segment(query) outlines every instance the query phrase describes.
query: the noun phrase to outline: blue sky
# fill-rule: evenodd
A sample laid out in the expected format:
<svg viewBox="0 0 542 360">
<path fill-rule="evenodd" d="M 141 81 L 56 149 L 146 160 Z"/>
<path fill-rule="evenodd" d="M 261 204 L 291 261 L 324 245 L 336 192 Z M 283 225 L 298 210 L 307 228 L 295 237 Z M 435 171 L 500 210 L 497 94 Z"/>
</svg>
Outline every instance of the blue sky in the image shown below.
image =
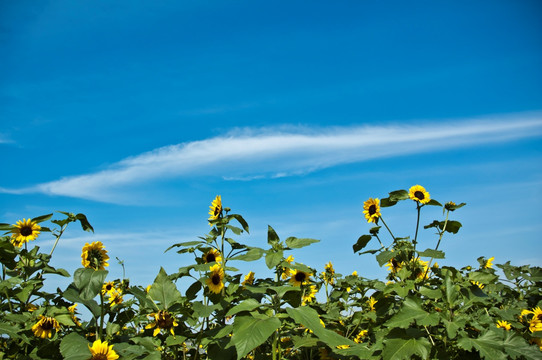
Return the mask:
<svg viewBox="0 0 542 360">
<path fill-rule="evenodd" d="M 370 255 L 353 255 L 352 244 L 370 228 L 363 218 L 362 204 L 368 197 L 384 197 L 391 191 L 421 184 L 439 201 L 467 202 L 453 217 L 464 225 L 459 234 L 446 237 L 441 247 L 448 254 L 444 264 L 459 266 L 476 263 L 477 256 L 496 257 L 494 262 L 541 265 L 542 163 L 542 7 L 538 1 L 450 1 L 446 2 L 282 1 L 152 1 L 2 1 L 0 7 L 0 149 L 3 170 L 0 182 L 0 221 L 9 223 L 59 210 L 85 213 L 96 230 L 94 236 L 72 226 L 55 251 L 53 265 L 72 271 L 80 266 L 80 251 L 85 242 L 102 241 L 111 254 L 111 277 L 120 277 L 121 269 L 113 258 L 122 258 L 132 283 L 145 285 L 153 281 L 161 265 L 170 273 L 192 260 L 164 250 L 171 244 L 195 239 L 208 231 L 207 212 L 212 199 L 220 193 L 225 205 L 246 217 L 252 233 L 243 236 L 247 244 L 265 247 L 268 223 L 283 238 L 290 236 L 320 238 L 320 243 L 293 253 L 297 260 L 322 270 L 326 261 L 333 261 L 338 272 L 347 274 L 356 269 L 360 275 L 372 278 L 386 274 Z M 396 234 L 413 236 L 416 215 L 414 203 L 406 202 L 384 211 L 385 218 Z M 423 208 L 422 225 L 442 216 L 437 208 Z M 269 277 L 262 261 L 238 267 Z M 424 231 L 420 246 L 434 247 L 436 239 L 432 231 Z M 48 252 L 53 241 L 45 235 L 34 242 Z M 52 279 L 53 284 L 65 284 L 66 280 Z"/>
</svg>

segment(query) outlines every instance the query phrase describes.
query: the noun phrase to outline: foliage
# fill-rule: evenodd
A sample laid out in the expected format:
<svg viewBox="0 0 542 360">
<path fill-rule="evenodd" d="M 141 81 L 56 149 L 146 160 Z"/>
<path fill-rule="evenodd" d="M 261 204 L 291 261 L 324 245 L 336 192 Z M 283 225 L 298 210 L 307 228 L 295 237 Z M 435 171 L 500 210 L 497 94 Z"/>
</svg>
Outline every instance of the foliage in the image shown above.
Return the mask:
<svg viewBox="0 0 542 360">
<path fill-rule="evenodd" d="M 243 217 L 222 206 L 220 196 L 213 200 L 209 214 L 210 232 L 194 241 L 174 244 L 166 250 L 193 255 L 194 262 L 169 275 L 162 268 L 149 288 L 130 284 L 127 278 L 108 280 L 108 270 L 99 270 L 109 257 L 102 243 L 86 244 L 82 255 L 85 266 L 74 271 L 72 283 L 65 289 L 49 293 L 42 291 L 46 274 L 70 277 L 67 271 L 51 267 L 49 263 L 57 243 L 70 223 L 79 222 L 85 231 L 94 231 L 84 214 L 60 213 L 62 220 L 52 220 L 53 214 L 38 217 L 18 225 L 0 224 L 0 258 L 2 265 L 0 288 L 0 359 L 98 359 L 92 353 L 103 347 L 111 360 L 118 354 L 121 359 L 307 359 L 540 359 L 542 346 L 542 268 L 527 266 L 513 266 L 509 262 L 493 266 L 492 259 L 478 258 L 479 266 L 458 268 L 437 265 L 435 259 L 445 259 L 445 254 L 439 247 L 445 236 L 455 236 L 463 225 L 449 216 L 466 204 L 440 203 L 430 197 L 423 187 L 417 185 L 409 190 L 394 191 L 381 200 L 371 198 L 364 205 L 366 220 L 375 225 L 352 246 L 355 253 L 374 255 L 379 265 L 389 269 L 386 281 L 367 279 L 355 273 L 346 276 L 336 273 L 330 261 L 322 271 L 294 261 L 293 253 L 319 240 L 290 237 L 283 241 L 269 225 L 266 247 L 248 246 L 239 239 L 250 229 Z M 384 220 L 386 209 L 402 202 L 415 204 L 417 219 L 414 237 L 396 237 Z M 424 231 L 436 231 L 435 248 L 417 249 L 421 213 L 426 206 L 442 207 L 443 217 L 423 226 Z M 273 277 L 258 277 L 252 272 L 244 276 L 231 264 L 237 261 L 249 262 L 263 260 L 272 273 Z M 57 240 L 48 256 L 35 246 L 29 250 L 29 245 L 40 232 L 50 232 Z M 75 306 L 85 306 L 92 318 L 84 321 L 78 318 Z M 178 288 L 181 279 L 191 284 L 185 289 Z M 47 221 L 54 225 L 53 229 L 38 225 Z"/>
</svg>

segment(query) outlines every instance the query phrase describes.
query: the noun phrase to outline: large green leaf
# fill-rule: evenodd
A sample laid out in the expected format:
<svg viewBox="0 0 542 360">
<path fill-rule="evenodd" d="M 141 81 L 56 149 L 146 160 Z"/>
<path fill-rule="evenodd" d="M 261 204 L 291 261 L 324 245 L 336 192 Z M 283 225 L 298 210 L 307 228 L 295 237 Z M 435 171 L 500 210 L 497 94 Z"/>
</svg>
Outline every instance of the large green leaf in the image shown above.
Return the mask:
<svg viewBox="0 0 542 360">
<path fill-rule="evenodd" d="M 247 299 L 230 309 L 226 315 L 226 317 L 235 315 L 236 314 L 243 311 L 251 311 L 257 308 L 261 305 L 260 302 L 254 299 Z"/>
<path fill-rule="evenodd" d="M 273 246 L 273 245 L 278 244 L 280 240 L 277 234 L 274 229 L 270 226 L 268 224 L 268 243 Z"/>
<path fill-rule="evenodd" d="M 88 268 L 78 268 L 74 273 L 74 285 L 78 288 L 80 292 L 80 296 L 82 300 L 91 300 L 99 294 L 101 290 L 108 272 L 107 270 L 96 270 Z"/>
<path fill-rule="evenodd" d="M 320 240 L 313 239 L 309 238 L 300 238 L 290 237 L 285 240 L 286 246 L 287 246 L 292 249 L 297 248 L 301 248 L 309 245 L 313 243 L 320 242 Z"/>
<path fill-rule="evenodd" d="M 155 279 L 148 294 L 153 300 L 158 301 L 161 305 L 163 309 L 167 309 L 173 304 L 182 302 L 182 298 L 181 294 L 173 282 L 169 279 L 167 274 L 163 268 L 161 268 L 159 273 Z"/>
<path fill-rule="evenodd" d="M 268 250 L 265 258 L 266 264 L 267 265 L 269 269 L 273 269 L 276 266 L 282 261 L 283 255 L 283 251 L 281 250 L 275 251 L 277 250 L 271 249 L 269 250 Z"/>
<path fill-rule="evenodd" d="M 503 342 L 501 338 L 495 332 L 489 331 L 474 339 L 466 337 L 461 338 L 457 341 L 458 346 L 468 351 L 472 351 L 473 348 L 477 350 L 482 358 L 489 360 L 497 360 L 501 359 L 505 360 L 507 357 L 503 351 Z"/>
<path fill-rule="evenodd" d="M 423 257 L 431 257 L 435 259 L 443 259 L 445 258 L 445 254 L 443 251 L 431 249 L 427 249 L 419 253 L 419 255 Z"/>
<path fill-rule="evenodd" d="M 264 250 L 260 248 L 249 248 L 249 249 L 246 253 L 230 258 L 230 260 L 231 260 L 254 261 L 260 259 L 263 255 L 264 254 Z"/>
<path fill-rule="evenodd" d="M 249 316 L 240 316 L 235 318 L 233 333 L 231 340 L 237 351 L 237 358 L 238 360 L 242 358 L 252 350 L 266 341 L 272 334 L 276 330 L 280 327 L 281 323 L 279 319 L 275 317 L 257 318 Z"/>
<path fill-rule="evenodd" d="M 427 339 L 422 337 L 423 338 L 410 338 L 406 339 L 402 338 L 394 338 L 386 340 L 384 349 L 382 353 L 382 358 L 385 360 L 395 360 L 412 359 L 413 355 L 417 355 L 424 359 L 428 358 L 430 351 L 431 345 Z"/>
<path fill-rule="evenodd" d="M 433 326 L 438 324 L 440 317 L 438 313 L 431 313 L 427 312 L 421 308 L 421 300 L 416 298 L 409 297 L 405 299 L 400 310 L 385 323 L 385 326 L 392 328 L 395 327 L 404 328 L 408 328 L 410 324 L 415 321 L 418 325 L 425 326 Z"/>
<path fill-rule="evenodd" d="M 506 337 L 504 341 L 503 346 L 505 351 L 511 358 L 516 359 L 520 358 L 522 359 L 531 360 L 540 359 L 542 355 L 538 346 L 528 344 L 522 336 L 518 336 L 514 333 L 510 332 L 506 332 Z"/>
<path fill-rule="evenodd" d="M 89 342 L 84 338 L 76 333 L 72 332 L 65 336 L 62 340 L 60 344 L 60 351 L 65 360 L 86 360 L 91 357 L 91 353 L 89 349 Z"/>
<path fill-rule="evenodd" d="M 372 236 L 368 235 L 362 235 L 353 246 L 353 249 L 354 253 L 355 253 L 363 249 L 369 242 L 372 238 Z"/>
</svg>

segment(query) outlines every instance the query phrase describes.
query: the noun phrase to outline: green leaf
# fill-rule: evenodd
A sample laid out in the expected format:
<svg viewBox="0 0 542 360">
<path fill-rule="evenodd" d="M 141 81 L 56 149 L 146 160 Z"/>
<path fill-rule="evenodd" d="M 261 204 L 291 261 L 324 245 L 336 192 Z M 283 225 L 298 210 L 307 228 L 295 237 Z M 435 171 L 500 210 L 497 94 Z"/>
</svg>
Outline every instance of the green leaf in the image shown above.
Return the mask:
<svg viewBox="0 0 542 360">
<path fill-rule="evenodd" d="M 74 285 L 78 288 L 80 292 L 80 296 L 82 300 L 90 300 L 97 296 L 100 292 L 104 283 L 104 281 L 109 271 L 103 270 L 96 270 L 88 268 L 78 268 L 74 273 Z"/>
<path fill-rule="evenodd" d="M 435 259 L 443 259 L 445 258 L 445 254 L 443 251 L 431 249 L 427 249 L 419 253 L 419 255 L 425 257 L 431 257 Z"/>
<path fill-rule="evenodd" d="M 273 269 L 276 266 L 281 263 L 283 256 L 283 251 L 281 250 L 275 251 L 277 250 L 271 249 L 269 250 L 268 250 L 265 258 L 266 264 L 267 265 L 269 269 Z"/>
<path fill-rule="evenodd" d="M 441 206 L 443 205 L 436 200 L 432 199 L 427 203 L 424 205 L 439 206 L 443 207 Z"/>
<path fill-rule="evenodd" d="M 540 359 L 541 355 L 540 350 L 538 346 L 529 345 L 522 336 L 518 336 L 514 333 L 510 332 L 506 332 L 506 337 L 503 344 L 503 347 L 505 351 L 511 358 L 515 359 L 519 358 L 523 359 L 530 360 Z"/>
<path fill-rule="evenodd" d="M 86 360 L 91 357 L 91 353 L 89 349 L 89 342 L 84 338 L 76 333 L 72 332 L 65 336 L 62 340 L 60 344 L 60 351 L 65 360 Z"/>
<path fill-rule="evenodd" d="M 274 229 L 270 226 L 268 224 L 268 244 L 272 245 L 272 246 L 279 243 L 280 240 L 277 234 Z"/>
<path fill-rule="evenodd" d="M 412 359 L 415 354 L 426 360 L 429 356 L 431 345 L 426 338 L 411 338 L 407 339 L 399 338 L 392 338 L 387 340 L 386 340 L 384 349 L 382 353 L 382 358 L 385 360 L 393 360 Z"/>
<path fill-rule="evenodd" d="M 79 291 L 72 282 L 62 295 L 66 300 L 76 303 L 80 303 L 87 307 L 94 317 L 96 318 L 100 317 L 101 309 L 97 302 L 93 299 L 89 300 L 83 300 L 80 296 Z"/>
<path fill-rule="evenodd" d="M 447 304 L 451 307 L 453 307 L 454 306 L 458 296 L 458 291 L 455 284 L 453 282 L 449 271 L 446 271 L 444 284 L 445 282 L 445 291 Z"/>
<path fill-rule="evenodd" d="M 227 317 L 232 316 L 240 312 L 247 311 L 251 311 L 257 308 L 261 305 L 259 301 L 250 298 L 250 299 L 245 300 L 240 303 L 229 310 L 225 316 Z"/>
<path fill-rule="evenodd" d="M 167 310 L 173 304 L 182 302 L 182 297 L 179 291 L 173 282 L 169 279 L 167 274 L 163 268 L 161 267 L 160 271 L 151 287 L 148 294 L 154 300 L 160 303 L 164 310 Z"/>
<path fill-rule="evenodd" d="M 233 333 L 231 340 L 237 351 L 237 358 L 238 360 L 242 358 L 255 348 L 265 342 L 272 334 L 276 330 L 280 327 L 281 323 L 279 319 L 275 317 L 270 317 L 261 319 L 248 316 L 235 317 Z"/>
<path fill-rule="evenodd" d="M 503 351 L 503 342 L 501 338 L 494 332 L 488 331 L 476 339 L 465 337 L 459 339 L 457 343 L 459 347 L 465 349 L 463 350 L 472 351 L 473 348 L 477 350 L 482 358 L 489 360 L 497 360 L 501 359 L 504 360 L 507 358 Z"/>
<path fill-rule="evenodd" d="M 286 246 L 292 249 L 305 247 L 311 244 L 315 243 L 320 242 L 320 240 L 308 238 L 300 238 L 290 237 L 285 240 Z"/>
<path fill-rule="evenodd" d="M 446 223 L 446 227 L 445 231 L 456 234 L 462 226 L 462 224 L 461 223 L 457 221 L 451 220 Z M 444 222 L 441 222 L 441 223 L 439 226 L 441 230 L 444 228 Z"/>
<path fill-rule="evenodd" d="M 50 214 L 44 215 L 33 218 L 32 221 L 35 222 L 39 223 L 42 222 L 49 220 L 53 215 L 52 213 Z"/>
<path fill-rule="evenodd" d="M 88 221 L 86 216 L 84 214 L 80 213 L 75 216 L 78 221 L 79 219 L 82 229 L 85 231 L 93 232 L 94 234 L 94 230 L 93 228 Z"/>
<path fill-rule="evenodd" d="M 353 246 L 353 249 L 354 253 L 355 253 L 363 249 L 369 243 L 372 238 L 372 236 L 368 235 L 362 235 Z"/>
<path fill-rule="evenodd" d="M 221 304 L 205 305 L 198 301 L 197 302 L 193 302 L 192 307 L 193 305 L 194 312 L 197 317 L 201 317 L 204 318 L 210 316 L 215 310 L 219 310 L 223 308 Z"/>
<path fill-rule="evenodd" d="M 253 261 L 260 259 L 264 255 L 264 250 L 260 248 L 249 248 L 249 249 L 246 253 L 238 255 L 234 257 L 230 258 L 230 260 Z"/>
<path fill-rule="evenodd" d="M 438 313 L 429 313 L 421 308 L 421 300 L 416 298 L 409 297 L 405 299 L 400 310 L 385 323 L 385 326 L 392 328 L 394 327 L 407 328 L 415 321 L 419 326 L 433 326 L 438 324 L 440 316 Z"/>
<path fill-rule="evenodd" d="M 479 282 L 483 284 L 488 284 L 492 283 L 498 279 L 498 276 L 491 273 L 486 272 L 482 271 L 473 271 L 475 272 L 471 272 L 467 275 L 470 281 Z"/>
<path fill-rule="evenodd" d="M 378 262 L 381 267 L 394 257 L 394 252 L 386 250 L 375 256 Z"/>
<path fill-rule="evenodd" d="M 409 199 L 409 193 L 405 190 L 397 190 L 389 193 L 389 199 L 392 201 L 399 201 Z"/>
<path fill-rule="evenodd" d="M 228 217 L 235 218 L 241 225 L 246 232 L 249 233 L 249 228 L 248 224 L 242 216 L 238 214 L 230 214 L 232 215 L 228 215 Z"/>
<path fill-rule="evenodd" d="M 380 207 L 390 207 L 395 205 L 396 203 L 397 205 L 397 201 L 393 201 L 389 198 L 382 198 L 380 202 Z"/>
</svg>

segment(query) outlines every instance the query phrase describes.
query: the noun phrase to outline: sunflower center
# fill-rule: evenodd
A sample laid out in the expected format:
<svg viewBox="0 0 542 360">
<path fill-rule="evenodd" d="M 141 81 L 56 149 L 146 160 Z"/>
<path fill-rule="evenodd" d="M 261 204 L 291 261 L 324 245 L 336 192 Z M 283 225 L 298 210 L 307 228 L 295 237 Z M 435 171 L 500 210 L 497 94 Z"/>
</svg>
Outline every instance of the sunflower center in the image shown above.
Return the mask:
<svg viewBox="0 0 542 360">
<path fill-rule="evenodd" d="M 173 325 L 173 320 L 169 313 L 168 315 L 166 312 L 166 314 L 162 314 L 162 315 L 157 321 L 157 326 L 160 328 L 164 329 L 168 329 L 172 327 Z"/>
<path fill-rule="evenodd" d="M 206 255 L 206 260 L 208 263 L 213 262 L 217 261 L 216 260 L 216 258 L 214 254 L 212 253 L 210 253 Z"/>
<path fill-rule="evenodd" d="M 538 314 L 537 319 L 540 321 L 542 321 L 542 314 Z"/>
<path fill-rule="evenodd" d="M 374 215 L 376 212 L 376 204 L 375 206 L 374 204 L 370 206 L 368 210 L 369 214 L 370 215 Z"/>
<path fill-rule="evenodd" d="M 112 291 L 110 290 L 114 287 L 110 284 L 107 284 L 105 288 L 107 292 Z"/>
<path fill-rule="evenodd" d="M 306 274 L 303 272 L 297 272 L 295 275 L 295 279 L 297 282 L 301 282 L 305 281 L 306 277 Z"/>
<path fill-rule="evenodd" d="M 219 285 L 221 281 L 220 275 L 218 274 L 213 274 L 211 278 L 212 283 L 215 285 Z"/>
<path fill-rule="evenodd" d="M 87 259 L 87 261 L 89 261 L 91 267 L 94 268 L 99 268 L 102 264 L 103 261 L 101 252 L 98 250 L 94 249 L 90 251 L 89 251 Z"/>
<path fill-rule="evenodd" d="M 43 321 L 41 325 L 41 328 L 46 331 L 52 330 L 54 327 L 53 321 L 48 319 L 44 321 Z"/>
<path fill-rule="evenodd" d="M 419 191 L 416 191 L 414 194 L 415 197 L 420 200 L 424 200 L 425 196 L 424 196 L 423 192 Z"/>
<path fill-rule="evenodd" d="M 221 206 L 215 206 L 214 212 L 214 216 L 218 216 L 221 211 Z"/>
<path fill-rule="evenodd" d="M 90 360 L 108 360 L 108 356 L 105 354 L 94 354 Z"/>
<path fill-rule="evenodd" d="M 22 226 L 20 230 L 20 234 L 23 236 L 28 236 L 32 235 L 33 231 L 32 232 L 32 227 L 28 226 Z"/>
</svg>

